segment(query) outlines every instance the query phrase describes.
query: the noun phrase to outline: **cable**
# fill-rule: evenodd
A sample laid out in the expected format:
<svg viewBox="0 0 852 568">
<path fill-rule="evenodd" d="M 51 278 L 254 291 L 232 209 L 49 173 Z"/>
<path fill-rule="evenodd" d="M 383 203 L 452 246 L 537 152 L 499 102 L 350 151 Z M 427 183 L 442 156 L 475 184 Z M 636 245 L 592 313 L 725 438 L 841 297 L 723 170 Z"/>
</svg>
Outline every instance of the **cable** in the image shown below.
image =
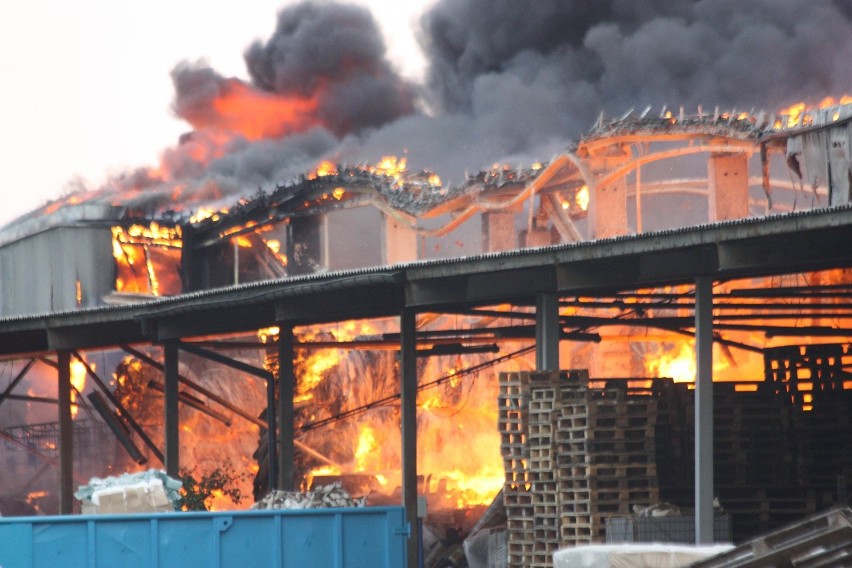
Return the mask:
<svg viewBox="0 0 852 568">
<path fill-rule="evenodd" d="M 428 389 L 437 387 L 455 378 L 462 377 L 515 358 L 535 350 L 536 346 L 532 345 L 480 364 L 469 367 L 451 375 L 446 375 L 430 382 L 417 386 L 418 393 Z M 330 417 L 302 425 L 296 432 L 304 432 L 362 414 L 372 409 L 386 405 L 400 398 L 401 393 L 396 393 L 361 406 L 351 409 Z"/>
</svg>

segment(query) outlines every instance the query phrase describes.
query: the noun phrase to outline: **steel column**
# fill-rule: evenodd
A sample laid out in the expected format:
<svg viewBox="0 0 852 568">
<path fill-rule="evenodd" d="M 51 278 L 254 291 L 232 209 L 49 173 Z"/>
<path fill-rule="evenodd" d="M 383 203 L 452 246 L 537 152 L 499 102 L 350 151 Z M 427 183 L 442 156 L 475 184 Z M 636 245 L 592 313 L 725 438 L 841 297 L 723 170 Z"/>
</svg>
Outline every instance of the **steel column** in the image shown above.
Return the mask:
<svg viewBox="0 0 852 568">
<path fill-rule="evenodd" d="M 701 277 L 696 279 L 695 340 L 696 363 L 695 410 L 695 524 L 696 544 L 706 544 L 714 542 L 713 519 L 713 499 L 714 495 L 713 456 L 714 443 L 713 438 L 713 388 L 712 365 L 713 327 L 712 319 L 713 283 L 711 278 Z"/>
<path fill-rule="evenodd" d="M 279 465 L 278 438 L 276 414 L 277 406 L 275 393 L 276 385 L 275 376 L 270 373 L 266 380 L 266 416 L 267 448 L 268 484 L 270 491 L 279 488 L 279 483 L 278 470 Z"/>
<path fill-rule="evenodd" d="M 295 383 L 294 358 L 294 337 L 292 325 L 280 324 L 279 329 L 278 356 L 279 365 L 278 382 L 279 438 L 278 442 L 279 476 L 278 485 L 280 489 L 291 491 L 295 489 L 295 470 L 294 466 L 295 450 L 295 429 L 294 422 L 295 416 L 294 405 Z"/>
<path fill-rule="evenodd" d="M 559 370 L 559 351 L 560 329 L 558 295 L 551 293 L 545 293 L 537 296 L 536 301 L 536 325 L 535 329 L 536 343 L 536 370 L 542 371 L 553 370 Z"/>
<path fill-rule="evenodd" d="M 59 351 L 57 355 L 58 387 L 59 454 L 60 478 L 59 514 L 73 514 L 73 428 L 71 404 L 71 372 L 70 368 L 71 356 L 70 351 Z"/>
<path fill-rule="evenodd" d="M 401 351 L 400 358 L 401 380 L 402 482 L 403 503 L 407 521 L 411 531 L 408 542 L 408 568 L 416 568 L 418 564 L 418 524 L 417 507 L 418 503 L 417 478 L 417 410 L 416 406 L 417 388 L 416 345 L 416 315 L 413 310 L 405 309 L 400 316 Z"/>
<path fill-rule="evenodd" d="M 171 341 L 164 344 L 164 415 L 165 445 L 165 467 L 167 475 L 175 478 L 179 477 L 180 464 L 179 453 L 179 392 L 178 388 L 179 382 L 179 351 L 176 343 Z"/>
</svg>

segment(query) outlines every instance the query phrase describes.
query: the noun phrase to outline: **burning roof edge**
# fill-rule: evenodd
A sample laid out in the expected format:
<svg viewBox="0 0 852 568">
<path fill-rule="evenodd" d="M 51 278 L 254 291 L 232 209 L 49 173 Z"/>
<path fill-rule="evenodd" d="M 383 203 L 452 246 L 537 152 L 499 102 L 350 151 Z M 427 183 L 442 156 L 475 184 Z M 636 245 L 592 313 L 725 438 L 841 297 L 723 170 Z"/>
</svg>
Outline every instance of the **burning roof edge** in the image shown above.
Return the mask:
<svg viewBox="0 0 852 568">
<path fill-rule="evenodd" d="M 401 286 L 415 281 L 470 274 L 493 266 L 500 270 L 521 270 L 542 264 L 542 254 L 547 265 L 610 259 L 621 256 L 649 254 L 681 248 L 720 244 L 731 241 L 772 239 L 783 234 L 799 234 L 808 231 L 838 230 L 852 231 L 852 204 L 706 224 L 653 232 L 504 252 L 486 253 L 469 257 L 414 261 L 395 265 L 306 275 L 254 282 L 200 291 L 128 305 L 114 305 L 61 312 L 14 316 L 0 319 L 0 334 L 16 330 L 41 330 L 69 325 L 90 324 L 130 319 L 139 320 L 220 307 L 269 301 L 311 293 L 379 284 Z M 839 250 L 836 241 L 824 245 L 839 257 L 852 261 L 852 252 Z M 852 241 L 843 244 L 848 248 Z M 626 284 L 614 282 L 614 286 Z"/>
<path fill-rule="evenodd" d="M 686 115 L 682 106 L 676 116 L 664 106 L 658 115 L 650 115 L 650 106 L 637 116 L 632 109 L 617 119 L 606 121 L 602 113 L 595 124 L 580 142 L 629 134 L 658 135 L 662 133 L 720 135 L 754 140 L 759 143 L 771 138 L 793 136 L 814 130 L 833 127 L 852 120 L 852 104 L 840 104 L 811 110 L 793 120 L 788 115 L 751 110 L 745 113 L 735 110 L 721 111 L 717 108 L 712 112 L 704 112 L 700 106 L 696 115 Z"/>
<path fill-rule="evenodd" d="M 603 113 L 589 132 L 551 160 L 558 162 L 558 157 L 575 152 L 585 143 L 623 136 L 657 136 L 662 135 L 697 136 L 705 135 L 731 137 L 761 145 L 818 130 L 852 122 L 852 103 L 811 111 L 793 125 L 787 124 L 787 117 L 761 112 L 736 113 L 738 111 L 705 113 L 699 107 L 697 115 L 684 115 L 682 108 L 677 118 L 664 107 L 657 117 L 650 114 L 651 106 L 637 116 L 631 110 L 615 120 L 605 122 Z M 455 187 L 433 186 L 416 178 L 429 172 L 412 173 L 410 187 L 389 176 L 346 167 L 338 174 L 310 179 L 302 178 L 277 187 L 270 195 L 260 191 L 255 196 L 238 198 L 228 213 L 193 223 L 195 229 L 212 230 L 227 222 L 272 206 L 280 207 L 304 192 L 354 181 L 375 191 L 373 202 L 387 213 L 395 211 L 410 217 L 428 217 L 437 211 L 444 212 L 451 203 L 466 199 L 471 200 L 495 187 L 501 187 L 503 172 L 483 170 L 472 176 L 462 185 Z M 82 224 L 93 225 L 107 225 L 114 221 L 126 221 L 128 206 L 83 203 L 62 205 L 53 212 L 50 205 L 25 215 L 0 228 L 0 247 L 24 238 L 56 227 Z M 537 182 L 539 175 L 555 166 L 551 163 L 539 169 L 519 170 L 510 182 L 524 190 Z M 169 221 L 167 212 L 162 212 L 147 219 Z M 472 202 L 465 210 L 477 208 Z M 404 219 L 411 225 L 414 219 Z"/>
</svg>

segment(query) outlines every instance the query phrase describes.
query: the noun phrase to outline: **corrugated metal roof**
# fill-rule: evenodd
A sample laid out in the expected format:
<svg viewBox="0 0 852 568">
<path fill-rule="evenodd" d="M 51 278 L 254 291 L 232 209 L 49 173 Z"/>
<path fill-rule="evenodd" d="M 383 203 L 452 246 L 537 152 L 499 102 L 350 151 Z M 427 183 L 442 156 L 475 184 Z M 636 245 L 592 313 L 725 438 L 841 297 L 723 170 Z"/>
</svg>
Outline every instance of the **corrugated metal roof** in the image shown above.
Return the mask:
<svg viewBox="0 0 852 568">
<path fill-rule="evenodd" d="M 217 310 L 229 309 L 236 310 L 249 306 L 273 306 L 278 301 L 291 301 L 331 294 L 345 299 L 350 294 L 388 293 L 389 289 L 402 292 L 419 283 L 435 282 L 455 285 L 461 277 L 476 276 L 478 285 L 487 287 L 503 275 L 563 266 L 583 266 L 590 261 L 617 266 L 624 264 L 626 259 L 660 257 L 679 251 L 683 253 L 699 247 L 736 245 L 753 242 L 770 251 L 782 238 L 787 246 L 815 246 L 813 266 L 808 268 L 810 251 L 799 251 L 797 258 L 783 250 L 771 266 L 754 267 L 754 275 L 770 270 L 780 273 L 825 267 L 829 264 L 836 267 L 852 267 L 852 204 L 827 209 L 796 212 L 761 218 L 753 218 L 584 242 L 505 252 L 489 253 L 469 257 L 411 262 L 387 267 L 378 267 L 298 276 L 201 291 L 130 305 L 113 306 L 7 318 L 0 320 L 0 342 L 5 334 L 27 331 L 72 329 L 76 326 L 105 326 L 147 321 L 202 314 L 212 318 Z M 651 269 L 642 275 L 644 284 L 659 277 L 660 282 L 671 276 L 663 265 L 658 273 Z M 633 276 L 615 275 L 623 280 L 609 283 L 627 288 L 634 284 Z M 305 307 L 320 317 L 325 307 L 317 302 Z M 701 266 L 712 276 L 722 274 L 718 266 Z M 510 292 L 515 295 L 531 292 L 520 284 Z M 428 296 L 427 303 L 441 305 L 441 297 Z M 502 286 L 496 294 L 507 294 L 506 298 L 514 297 Z M 484 289 L 477 298 L 491 298 Z M 139 341 L 154 339 L 143 336 L 140 331 Z M 832 240 L 821 243 L 823 234 Z M 737 269 L 748 272 L 748 265 Z"/>
</svg>

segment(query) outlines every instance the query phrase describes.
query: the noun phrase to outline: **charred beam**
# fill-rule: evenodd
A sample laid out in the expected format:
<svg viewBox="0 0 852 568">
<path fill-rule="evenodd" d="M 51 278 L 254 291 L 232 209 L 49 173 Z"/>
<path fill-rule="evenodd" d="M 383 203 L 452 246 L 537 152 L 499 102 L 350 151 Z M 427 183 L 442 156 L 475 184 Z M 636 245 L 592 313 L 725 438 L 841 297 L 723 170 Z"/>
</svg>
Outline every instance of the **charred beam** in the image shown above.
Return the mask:
<svg viewBox="0 0 852 568">
<path fill-rule="evenodd" d="M 111 412 L 103 396 L 98 391 L 93 391 L 87 396 L 96 411 L 101 417 L 130 456 L 136 463 L 141 465 L 146 463 L 147 459 L 141 452 L 131 439 L 117 416 Z"/>
<path fill-rule="evenodd" d="M 35 363 L 37 361 L 34 359 L 30 359 L 24 367 L 14 379 L 10 383 L 6 390 L 0 395 L 0 406 L 8 398 L 9 398 L 12 391 L 25 376 Z"/>
<path fill-rule="evenodd" d="M 147 447 L 151 450 L 161 463 L 165 464 L 165 459 L 163 454 L 132 416 L 85 360 L 75 350 L 73 353 L 74 357 L 84 365 L 88 376 L 92 378 L 95 384 L 118 411 L 122 420 L 139 435 Z"/>
<path fill-rule="evenodd" d="M 499 352 L 499 347 L 494 343 L 479 345 L 467 345 L 460 343 L 449 343 L 447 344 L 437 344 L 428 349 L 418 349 L 416 352 L 417 357 L 445 356 L 449 355 L 466 354 L 491 353 L 495 353 Z"/>
<path fill-rule="evenodd" d="M 192 344 L 178 341 L 176 345 L 179 349 L 224 365 L 240 371 L 260 378 L 266 381 L 274 381 L 274 378 L 270 372 L 266 370 L 220 354 Z"/>
<path fill-rule="evenodd" d="M 211 409 L 201 400 L 181 390 L 178 396 L 180 402 L 211 417 L 227 426 L 231 426 L 231 422 L 229 418 Z M 148 382 L 148 387 L 159 393 L 164 394 L 166 386 L 153 380 Z"/>
<path fill-rule="evenodd" d="M 267 428 L 267 422 L 248 413 L 212 392 L 179 375 L 178 376 L 180 382 L 202 394 L 242 418 L 262 428 Z M 295 446 L 323 463 L 334 466 L 339 466 L 339 464 L 331 459 L 303 443 L 294 439 Z M 152 358 L 137 350 L 125 345 L 120 348 L 128 353 L 137 357 L 145 363 L 161 371 L 164 371 L 164 366 Z"/>
<path fill-rule="evenodd" d="M 27 402 L 31 402 L 49 404 L 58 404 L 58 398 L 52 398 L 35 396 L 25 395 L 7 395 L 6 399 L 11 400 Z"/>
<path fill-rule="evenodd" d="M 178 378 L 179 382 L 212 400 L 235 414 L 261 427 L 265 427 L 265 422 L 246 412 L 228 401 L 182 375 L 178 374 Z M 161 372 L 164 372 L 165 366 L 142 352 L 127 346 L 121 346 L 121 349 L 137 358 L 144 363 Z"/>
<path fill-rule="evenodd" d="M 852 297 L 852 286 L 848 285 L 825 285 L 819 286 L 783 287 L 777 288 L 755 289 L 731 289 L 726 296 L 741 298 L 760 298 L 791 297 L 838 297 L 847 298 Z"/>
<path fill-rule="evenodd" d="M 621 309 L 687 309 L 695 310 L 695 303 L 690 301 L 674 301 L 626 303 L 620 299 L 614 300 L 575 300 L 561 301 L 559 306 L 567 306 L 584 308 Z M 714 301 L 713 310 L 743 310 L 747 309 L 760 310 L 788 310 L 797 308 L 818 310 L 823 309 L 848 310 L 852 309 L 852 303 L 811 303 L 803 302 L 795 303 L 721 302 Z"/>
<path fill-rule="evenodd" d="M 514 319 L 521 319 L 534 321 L 536 317 L 535 312 L 519 312 L 495 310 L 483 309 L 457 309 L 450 308 L 442 310 L 441 314 L 454 314 L 478 317 L 488 317 Z"/>
</svg>

